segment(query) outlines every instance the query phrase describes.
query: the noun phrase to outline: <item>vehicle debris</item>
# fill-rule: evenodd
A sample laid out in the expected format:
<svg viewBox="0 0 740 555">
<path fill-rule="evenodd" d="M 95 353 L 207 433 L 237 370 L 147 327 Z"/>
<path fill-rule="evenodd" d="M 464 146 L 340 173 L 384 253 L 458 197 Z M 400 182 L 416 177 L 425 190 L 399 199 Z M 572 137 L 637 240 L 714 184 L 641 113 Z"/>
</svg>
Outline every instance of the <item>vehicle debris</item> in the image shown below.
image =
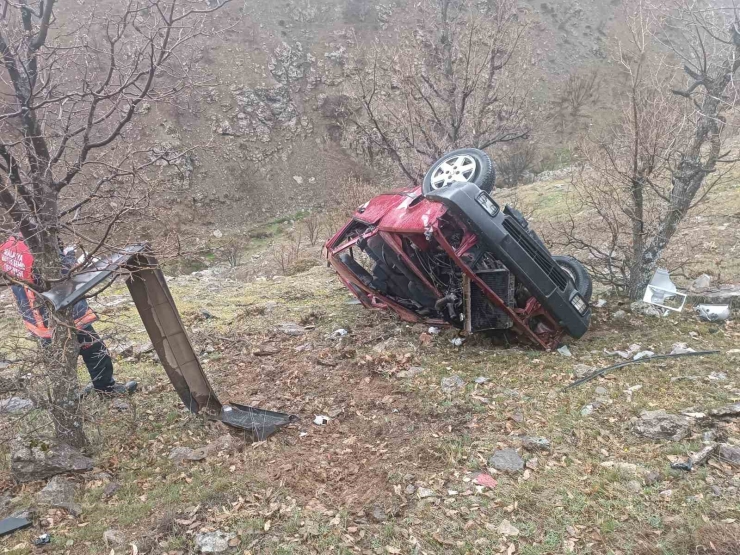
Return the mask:
<svg viewBox="0 0 740 555">
<path fill-rule="evenodd" d="M 46 533 L 39 536 L 35 539 L 34 538 L 33 545 L 36 546 L 40 546 L 51 543 L 51 536 L 47 533 Z"/>
<path fill-rule="evenodd" d="M 11 534 L 11 533 L 30 527 L 32 524 L 32 522 L 26 518 L 9 517 L 4 519 L 0 520 L 0 537 Z"/>
<path fill-rule="evenodd" d="M 316 415 L 313 421 L 313 423 L 320 426 L 325 425 L 329 422 L 330 418 L 328 416 L 324 415 Z"/>
<path fill-rule="evenodd" d="M 444 155 L 429 170 L 421 187 L 380 194 L 359 207 L 350 221 L 325 244 L 327 259 L 345 286 L 369 309 L 390 309 L 407 322 L 424 322 L 435 328 L 444 325 L 456 327 L 470 334 L 486 330 L 512 331 L 546 350 L 556 349 L 565 333 L 577 339 L 586 332 L 590 324 L 592 281 L 584 266 L 571 256 L 552 256 L 523 215 L 511 206 L 500 207 L 491 196 L 495 180 L 492 162 L 484 152 L 474 149 L 462 149 Z M 461 345 L 457 337 L 452 344 Z"/>
<path fill-rule="evenodd" d="M 334 339 L 338 339 L 347 336 L 349 332 L 345 329 L 341 328 L 334 331 L 330 334 L 330 337 Z"/>
<path fill-rule="evenodd" d="M 699 318 L 704 321 L 711 322 L 716 322 L 728 320 L 730 317 L 730 309 L 729 305 L 720 305 L 699 304 L 695 308 Z"/>
<path fill-rule="evenodd" d="M 427 333 L 431 335 L 437 335 L 441 332 L 440 328 L 432 326 L 428 328 L 428 332 Z"/>
<path fill-rule="evenodd" d="M 706 351 L 698 351 L 670 354 L 646 356 L 638 359 L 629 360 L 606 367 L 586 376 L 585 376 L 566 386 L 563 390 L 574 388 L 590 381 L 611 371 L 633 364 L 646 362 L 659 359 L 690 356 L 700 356 L 716 354 L 722 352 L 718 350 L 708 350 Z"/>
<path fill-rule="evenodd" d="M 458 337 L 451 339 L 450 342 L 453 346 L 458 347 L 462 346 L 464 342 L 464 338 Z"/>
<path fill-rule="evenodd" d="M 571 351 L 567 345 L 562 345 L 561 347 L 557 349 L 558 353 L 559 353 L 564 356 L 571 357 L 572 355 Z"/>
<path fill-rule="evenodd" d="M 687 471 L 690 471 L 694 468 L 707 462 L 712 455 L 718 450 L 718 444 L 712 443 L 707 445 L 697 452 L 692 454 L 684 461 L 679 461 L 675 462 L 670 465 L 672 469 Z"/>
<path fill-rule="evenodd" d="M 212 388 L 188 337 L 163 273 L 148 244 L 144 243 L 126 247 L 112 256 L 98 260 L 68 280 L 61 282 L 42 294 L 58 311 L 71 306 L 82 298 L 91 296 L 95 291 L 120 276 L 125 277 L 129 291 L 149 337 L 163 367 L 185 406 L 195 414 L 203 413 L 209 418 L 249 432 L 255 440 L 262 441 L 283 427 L 297 420 L 297 416 L 231 403 L 223 406 Z"/>
<path fill-rule="evenodd" d="M 669 272 L 663 268 L 658 268 L 647 287 L 643 298 L 643 302 L 668 310 L 677 312 L 681 312 L 686 302 L 687 295 L 678 291 L 676 286 L 670 278 Z"/>
</svg>

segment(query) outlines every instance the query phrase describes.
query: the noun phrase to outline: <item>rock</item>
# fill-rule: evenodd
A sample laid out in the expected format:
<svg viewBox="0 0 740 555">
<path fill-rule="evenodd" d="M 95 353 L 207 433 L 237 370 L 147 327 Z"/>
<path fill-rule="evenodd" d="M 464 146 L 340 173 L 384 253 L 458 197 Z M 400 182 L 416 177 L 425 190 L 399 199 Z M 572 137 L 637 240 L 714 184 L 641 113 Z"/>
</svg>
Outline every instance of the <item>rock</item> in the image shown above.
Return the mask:
<svg viewBox="0 0 740 555">
<path fill-rule="evenodd" d="M 600 298 L 591 306 L 598 308 L 602 308 L 607 305 L 607 301 L 604 299 Z"/>
<path fill-rule="evenodd" d="M 417 490 L 417 496 L 421 499 L 433 497 L 437 496 L 436 495 L 436 493 L 432 490 L 427 488 L 421 487 L 420 486 Z"/>
<path fill-rule="evenodd" d="M 93 469 L 93 460 L 83 455 L 77 450 L 66 444 L 60 443 L 45 445 L 29 445 L 21 440 L 14 440 L 11 447 L 11 473 L 18 482 L 27 482 L 45 479 L 60 474 L 71 472 L 83 472 Z"/>
<path fill-rule="evenodd" d="M 635 354 L 634 353 L 633 360 L 639 360 L 643 358 L 648 358 L 653 356 L 656 354 L 652 351 L 648 350 L 643 350 L 645 351 L 640 351 Z"/>
<path fill-rule="evenodd" d="M 495 451 L 488 461 L 489 466 L 501 472 L 515 473 L 524 470 L 524 462 L 523 460 L 514 449 L 504 449 Z"/>
<path fill-rule="evenodd" d="M 589 403 L 582 408 L 580 412 L 581 416 L 585 417 L 590 416 L 594 412 L 596 407 L 593 403 Z"/>
<path fill-rule="evenodd" d="M 657 317 L 661 317 L 663 314 L 662 310 L 658 307 L 643 301 L 637 301 L 630 304 L 630 309 L 633 314 L 637 314 L 645 316 Z"/>
<path fill-rule="evenodd" d="M 709 415 L 714 417 L 721 418 L 736 417 L 740 416 L 740 403 L 736 403 L 726 406 L 710 410 Z"/>
<path fill-rule="evenodd" d="M 662 481 L 662 477 L 661 473 L 654 471 L 649 471 L 645 476 L 644 480 L 646 485 L 651 486 Z"/>
<path fill-rule="evenodd" d="M 728 444 L 720 444 L 718 454 L 720 461 L 730 464 L 734 466 L 740 466 L 740 447 L 734 446 Z"/>
<path fill-rule="evenodd" d="M 594 390 L 595 393 L 600 396 L 606 396 L 608 395 L 608 391 L 605 387 L 601 386 L 597 386 Z"/>
<path fill-rule="evenodd" d="M 517 536 L 519 533 L 519 529 L 514 526 L 505 518 L 500 524 L 497 529 L 498 533 L 504 536 Z"/>
<path fill-rule="evenodd" d="M 622 319 L 626 318 L 627 314 L 625 311 L 620 309 L 620 310 L 615 311 L 611 316 L 615 319 Z"/>
<path fill-rule="evenodd" d="M 412 484 L 408 484 L 405 489 L 404 491 L 406 495 L 412 495 L 415 493 L 416 489 L 414 485 Z"/>
<path fill-rule="evenodd" d="M 578 379 L 582 378 L 594 372 L 594 368 L 585 364 L 580 364 L 580 363 L 573 366 L 573 372 L 574 376 Z"/>
<path fill-rule="evenodd" d="M 606 461 L 599 464 L 601 467 L 617 471 L 624 474 L 641 475 L 648 475 L 648 470 L 636 464 L 620 461 Z"/>
<path fill-rule="evenodd" d="M 227 433 L 220 436 L 215 440 L 204 447 L 202 449 L 204 455 L 209 457 L 214 456 L 220 453 L 230 454 L 239 450 L 243 444 L 242 441 Z"/>
<path fill-rule="evenodd" d="M 708 274 L 702 274 L 691 284 L 690 289 L 693 292 L 701 292 L 705 291 L 709 289 L 711 285 L 712 279 Z"/>
<path fill-rule="evenodd" d="M 695 350 L 689 347 L 688 347 L 686 343 L 679 343 L 673 343 L 672 349 L 670 353 L 672 355 L 679 354 L 683 354 L 695 352 Z"/>
<path fill-rule="evenodd" d="M 297 176 L 293 176 L 293 180 L 298 184 L 303 184 L 303 177 L 301 176 L 295 175 Z"/>
<path fill-rule="evenodd" d="M 370 515 L 375 522 L 380 523 L 387 521 L 387 515 L 384 508 L 380 505 L 374 505 L 370 514 Z"/>
<path fill-rule="evenodd" d="M 717 497 L 721 497 L 722 495 L 722 490 L 719 486 L 715 485 L 712 485 L 710 489 L 711 489 L 713 495 Z"/>
<path fill-rule="evenodd" d="M 126 539 L 125 535 L 121 531 L 113 529 L 109 529 L 104 532 L 103 537 L 105 543 L 107 547 L 122 547 L 126 545 Z"/>
<path fill-rule="evenodd" d="M 215 531 L 206 533 L 196 534 L 195 539 L 195 543 L 197 550 L 201 553 L 223 553 L 229 549 L 229 543 L 235 536 L 235 534 L 221 531 Z"/>
<path fill-rule="evenodd" d="M 59 476 L 54 476 L 44 488 L 37 493 L 35 497 L 38 503 L 44 505 L 49 505 L 53 507 L 57 507 L 66 503 L 73 503 L 76 489 L 75 485 L 64 478 Z"/>
<path fill-rule="evenodd" d="M 219 238 L 223 237 L 223 233 L 220 229 L 216 229 L 212 233 L 214 237 Z"/>
<path fill-rule="evenodd" d="M 659 495 L 665 498 L 670 498 L 672 495 L 672 490 L 668 489 L 660 492 Z"/>
<path fill-rule="evenodd" d="M 571 351 L 567 345 L 562 345 L 561 347 L 556 350 L 562 355 L 567 357 L 571 357 L 572 355 Z"/>
<path fill-rule="evenodd" d="M 130 406 L 127 402 L 120 398 L 115 398 L 111 404 L 111 408 L 118 411 L 123 412 L 130 410 Z"/>
<path fill-rule="evenodd" d="M 304 327 L 294 323 L 282 323 L 277 326 L 277 330 L 287 335 L 292 336 L 300 336 L 304 335 L 306 331 Z"/>
<path fill-rule="evenodd" d="M 630 480 L 626 485 L 626 489 L 631 492 L 631 493 L 636 494 L 640 493 L 642 490 L 642 486 L 639 481 L 634 480 Z"/>
<path fill-rule="evenodd" d="M 488 382 L 490 380 L 486 377 L 480 376 L 473 381 L 477 384 L 480 385 L 482 385 Z"/>
<path fill-rule="evenodd" d="M 424 372 L 425 370 L 424 368 L 411 366 L 407 370 L 401 371 L 396 374 L 397 377 L 407 379 L 412 378 Z"/>
<path fill-rule="evenodd" d="M 174 447 L 169 454 L 169 459 L 179 464 L 185 461 L 200 461 L 206 458 L 206 455 L 202 449 L 193 449 L 185 447 Z"/>
<path fill-rule="evenodd" d="M 7 399 L 0 400 L 0 413 L 6 413 L 13 414 L 28 411 L 34 408 L 34 403 L 30 400 L 17 397 L 11 397 Z"/>
<path fill-rule="evenodd" d="M 465 383 L 461 377 L 457 375 L 452 375 L 454 376 L 445 377 L 440 381 L 441 388 L 443 392 L 449 394 L 464 387 Z"/>
<path fill-rule="evenodd" d="M 542 437 L 532 437 L 526 436 L 521 439 L 521 443 L 523 448 L 528 451 L 549 451 L 551 448 L 551 443 L 549 439 Z"/>
<path fill-rule="evenodd" d="M 666 413 L 663 409 L 652 411 L 644 411 L 634 424 L 633 429 L 636 434 L 651 439 L 668 439 L 674 441 L 680 441 L 689 435 L 690 429 L 690 420 L 684 416 L 675 415 Z"/>
<path fill-rule="evenodd" d="M 726 373 L 722 372 L 711 372 L 707 378 L 711 381 L 727 381 L 728 378 Z"/>
<path fill-rule="evenodd" d="M 107 499 L 111 497 L 122 487 L 120 483 L 114 482 L 109 482 L 105 487 L 103 491 L 103 498 Z"/>
</svg>

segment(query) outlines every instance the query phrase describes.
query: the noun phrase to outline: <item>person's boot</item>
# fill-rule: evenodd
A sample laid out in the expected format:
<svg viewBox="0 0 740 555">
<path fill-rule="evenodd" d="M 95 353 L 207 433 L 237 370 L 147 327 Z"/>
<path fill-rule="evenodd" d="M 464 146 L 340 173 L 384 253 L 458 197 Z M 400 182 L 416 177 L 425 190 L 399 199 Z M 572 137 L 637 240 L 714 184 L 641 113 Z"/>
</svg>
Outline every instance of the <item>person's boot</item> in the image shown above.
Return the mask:
<svg viewBox="0 0 740 555">
<path fill-rule="evenodd" d="M 120 395 L 131 395 L 137 390 L 138 386 L 138 382 L 132 380 L 122 384 L 117 383 L 113 385 L 109 391 L 109 393 Z"/>
</svg>

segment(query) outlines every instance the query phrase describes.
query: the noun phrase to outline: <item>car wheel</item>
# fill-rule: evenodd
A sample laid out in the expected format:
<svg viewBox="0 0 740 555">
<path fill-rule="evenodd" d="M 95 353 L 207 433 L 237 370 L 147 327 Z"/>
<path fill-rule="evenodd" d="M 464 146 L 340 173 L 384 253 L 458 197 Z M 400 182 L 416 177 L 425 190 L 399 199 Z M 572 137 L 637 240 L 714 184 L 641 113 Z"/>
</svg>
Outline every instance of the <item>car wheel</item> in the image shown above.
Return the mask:
<svg viewBox="0 0 740 555">
<path fill-rule="evenodd" d="M 590 275 L 583 265 L 577 260 L 570 256 L 559 256 L 555 255 L 553 259 L 569 276 L 573 281 L 577 290 L 586 301 L 589 303 L 592 295 L 592 279 Z"/>
<path fill-rule="evenodd" d="M 422 190 L 424 194 L 446 187 L 455 182 L 468 182 L 476 184 L 481 190 L 491 193 L 495 185 L 495 169 L 492 161 L 486 153 L 480 150 L 471 148 L 466 148 L 449 152 L 435 162 L 426 174 L 423 181 Z"/>
</svg>

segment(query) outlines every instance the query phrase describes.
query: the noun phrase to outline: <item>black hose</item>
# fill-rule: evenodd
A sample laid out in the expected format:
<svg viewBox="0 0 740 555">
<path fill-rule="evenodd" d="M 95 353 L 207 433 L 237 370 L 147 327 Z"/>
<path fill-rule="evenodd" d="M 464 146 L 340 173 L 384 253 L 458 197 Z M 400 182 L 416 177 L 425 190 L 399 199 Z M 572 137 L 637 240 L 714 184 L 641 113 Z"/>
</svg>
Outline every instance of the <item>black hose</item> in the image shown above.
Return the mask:
<svg viewBox="0 0 740 555">
<path fill-rule="evenodd" d="M 593 380 L 594 379 L 605 374 L 610 371 L 630 365 L 649 361 L 657 359 L 661 359 L 678 357 L 708 355 L 720 353 L 722 351 L 716 350 L 710 350 L 708 351 L 700 351 L 680 353 L 647 356 L 639 359 L 626 361 L 609 366 L 599 370 L 574 382 L 562 389 L 565 390 L 573 388 Z"/>
</svg>

